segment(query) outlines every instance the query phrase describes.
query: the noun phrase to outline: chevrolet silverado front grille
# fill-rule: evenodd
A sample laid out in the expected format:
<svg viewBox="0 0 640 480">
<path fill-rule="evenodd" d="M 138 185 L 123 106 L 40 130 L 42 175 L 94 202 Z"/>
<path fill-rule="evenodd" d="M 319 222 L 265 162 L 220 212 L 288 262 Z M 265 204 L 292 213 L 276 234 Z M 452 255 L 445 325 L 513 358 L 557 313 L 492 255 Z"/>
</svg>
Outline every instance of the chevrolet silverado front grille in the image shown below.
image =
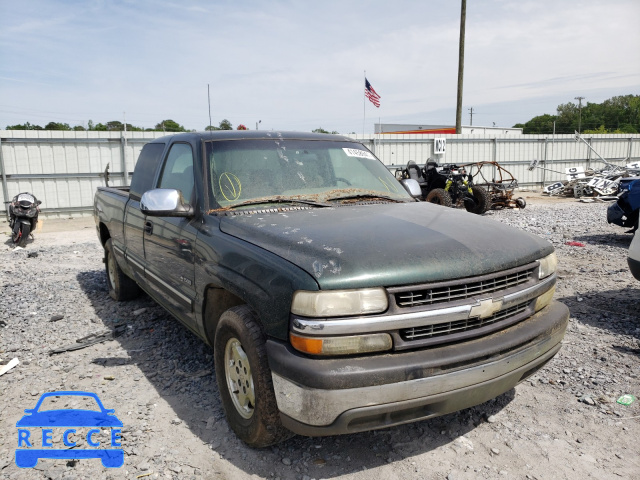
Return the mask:
<svg viewBox="0 0 640 480">
<path fill-rule="evenodd" d="M 439 303 L 446 303 L 501 291 L 524 284 L 531 279 L 535 271 L 536 267 L 497 276 L 479 279 L 469 279 L 452 285 L 436 286 L 424 288 L 419 287 L 415 290 L 405 291 L 395 293 L 395 297 L 396 305 L 402 308 L 431 305 Z"/>
<path fill-rule="evenodd" d="M 523 312 L 527 309 L 529 302 L 525 302 L 502 310 L 489 317 L 482 319 L 477 317 L 460 320 L 404 329 L 399 332 L 402 339 L 406 341 L 410 341 L 430 338 L 458 333 L 481 328 L 501 321 L 519 314 Z"/>
</svg>

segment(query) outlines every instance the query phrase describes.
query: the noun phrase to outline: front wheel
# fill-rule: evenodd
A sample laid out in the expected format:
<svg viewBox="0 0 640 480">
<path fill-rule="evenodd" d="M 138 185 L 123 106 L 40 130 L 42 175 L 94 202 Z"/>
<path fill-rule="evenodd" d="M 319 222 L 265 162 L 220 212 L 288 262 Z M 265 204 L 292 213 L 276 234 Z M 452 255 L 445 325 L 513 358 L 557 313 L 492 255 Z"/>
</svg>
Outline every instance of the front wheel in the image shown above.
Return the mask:
<svg viewBox="0 0 640 480">
<path fill-rule="evenodd" d="M 113 252 L 113 247 L 111 238 L 110 237 L 104 245 L 105 253 L 105 262 L 109 294 L 114 300 L 119 301 L 131 300 L 139 295 L 139 288 L 136 282 L 130 278 L 126 276 L 119 266 Z"/>
<path fill-rule="evenodd" d="M 519 196 L 516 200 L 516 206 L 517 204 L 518 208 L 523 209 L 526 207 L 526 201 L 524 198 L 520 197 Z"/>
<path fill-rule="evenodd" d="M 248 306 L 240 305 L 229 309 L 223 313 L 217 326 L 214 343 L 214 358 L 217 382 L 228 423 L 239 438 L 252 447 L 265 447 L 279 442 L 293 435 L 281 423 L 275 397 L 270 369 L 268 365 L 265 336 L 262 332 L 255 316 Z"/>
<path fill-rule="evenodd" d="M 480 186 L 473 186 L 471 187 L 473 199 L 470 202 L 464 201 L 465 207 L 468 212 L 480 215 L 483 214 L 490 209 L 492 201 L 488 191 Z"/>
<path fill-rule="evenodd" d="M 14 230 L 12 233 L 12 237 L 13 243 L 20 247 L 25 247 L 26 243 L 31 230 L 31 226 L 30 223 L 26 223 L 18 222 L 18 229 L 14 225 Z"/>
<path fill-rule="evenodd" d="M 453 204 L 450 194 L 442 188 L 438 188 L 432 190 L 427 194 L 426 201 L 432 203 L 448 207 L 451 207 Z"/>
</svg>

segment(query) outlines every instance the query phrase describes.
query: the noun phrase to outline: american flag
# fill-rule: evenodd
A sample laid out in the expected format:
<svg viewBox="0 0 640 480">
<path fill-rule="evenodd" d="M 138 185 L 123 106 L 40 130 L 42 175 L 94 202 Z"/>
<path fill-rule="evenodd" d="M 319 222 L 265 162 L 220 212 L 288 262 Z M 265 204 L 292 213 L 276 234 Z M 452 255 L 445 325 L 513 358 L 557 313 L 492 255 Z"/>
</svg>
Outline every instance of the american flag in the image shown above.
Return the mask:
<svg viewBox="0 0 640 480">
<path fill-rule="evenodd" d="M 365 76 L 365 95 L 378 109 L 380 106 L 380 97 L 369 82 Z"/>
</svg>

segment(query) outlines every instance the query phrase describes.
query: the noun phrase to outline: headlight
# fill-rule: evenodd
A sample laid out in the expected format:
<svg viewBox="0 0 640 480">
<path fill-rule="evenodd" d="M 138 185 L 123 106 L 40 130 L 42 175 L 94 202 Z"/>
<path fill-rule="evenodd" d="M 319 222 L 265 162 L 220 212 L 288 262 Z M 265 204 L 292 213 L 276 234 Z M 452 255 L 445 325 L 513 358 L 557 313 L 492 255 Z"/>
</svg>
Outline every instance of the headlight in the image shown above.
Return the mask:
<svg viewBox="0 0 640 480">
<path fill-rule="evenodd" d="M 290 332 L 290 340 L 293 347 L 301 352 L 313 355 L 343 355 L 368 353 L 389 350 L 392 348 L 392 340 L 390 335 L 385 333 L 336 337 L 304 337 Z"/>
<path fill-rule="evenodd" d="M 539 260 L 540 265 L 539 266 L 539 278 L 542 279 L 547 277 L 552 274 L 556 271 L 557 263 L 557 258 L 555 252 Z"/>
<path fill-rule="evenodd" d="M 386 292 L 383 288 L 369 288 L 367 289 L 323 291 L 298 291 L 294 293 L 291 308 L 293 314 L 309 317 L 327 317 L 361 315 L 385 312 L 388 307 L 388 302 Z"/>
</svg>

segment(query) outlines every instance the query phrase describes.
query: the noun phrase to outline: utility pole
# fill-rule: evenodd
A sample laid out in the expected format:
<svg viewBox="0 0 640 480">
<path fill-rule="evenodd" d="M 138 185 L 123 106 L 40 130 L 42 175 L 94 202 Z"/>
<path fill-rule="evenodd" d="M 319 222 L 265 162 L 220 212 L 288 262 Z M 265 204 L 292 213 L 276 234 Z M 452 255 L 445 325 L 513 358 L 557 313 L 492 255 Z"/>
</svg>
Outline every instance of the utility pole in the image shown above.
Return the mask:
<svg viewBox="0 0 640 480">
<path fill-rule="evenodd" d="M 574 98 L 577 100 L 579 100 L 579 120 L 578 133 L 581 133 L 581 110 L 582 106 L 581 103 L 584 98 L 585 100 L 585 97 L 579 96 Z"/>
<path fill-rule="evenodd" d="M 470 126 L 472 126 L 473 111 L 473 107 L 471 107 L 470 109 L 469 107 L 470 117 Z"/>
<path fill-rule="evenodd" d="M 465 34 L 466 10 L 466 0 L 461 0 L 461 9 L 460 30 L 459 53 L 458 81 L 457 92 L 456 126 L 456 133 L 461 134 L 462 99 L 463 87 L 464 52 Z"/>
</svg>

